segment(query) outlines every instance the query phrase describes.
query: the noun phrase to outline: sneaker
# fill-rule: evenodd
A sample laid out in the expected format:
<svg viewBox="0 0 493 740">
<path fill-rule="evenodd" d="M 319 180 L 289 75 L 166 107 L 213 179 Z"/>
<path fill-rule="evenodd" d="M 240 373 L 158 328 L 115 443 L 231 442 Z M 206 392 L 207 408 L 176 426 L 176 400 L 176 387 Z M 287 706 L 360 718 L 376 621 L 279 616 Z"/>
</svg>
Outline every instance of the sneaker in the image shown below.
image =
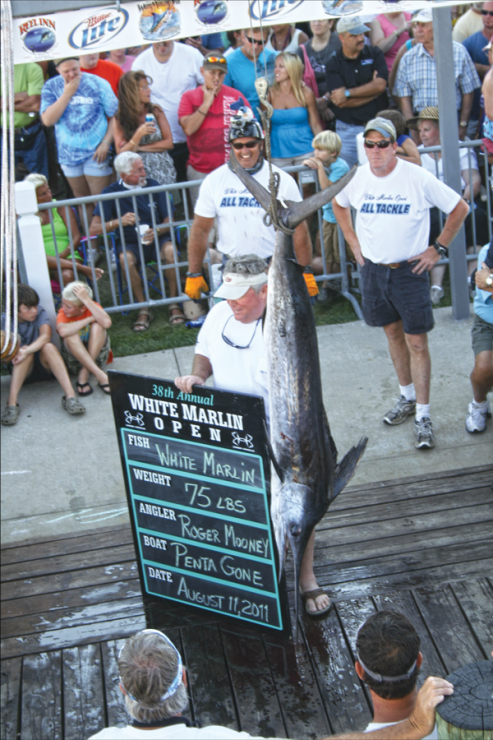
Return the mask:
<svg viewBox="0 0 493 740">
<path fill-rule="evenodd" d="M 383 418 L 384 423 L 391 425 L 397 425 L 405 421 L 408 416 L 415 413 L 416 401 L 409 401 L 402 395 L 401 395 L 394 406 Z"/>
<path fill-rule="evenodd" d="M 416 449 L 432 449 L 435 445 L 434 434 L 431 419 L 428 417 L 424 417 L 419 421 L 415 420 L 415 427 L 414 431 L 415 437 L 415 445 Z"/>
<path fill-rule="evenodd" d="M 111 270 L 114 272 L 118 271 L 117 270 L 117 265 L 116 256 L 114 252 L 115 251 L 111 251 L 110 256 Z"/>
<path fill-rule="evenodd" d="M 62 396 L 62 406 L 69 414 L 74 415 L 80 415 L 85 413 L 86 409 L 80 401 L 74 397 L 70 397 Z"/>
<path fill-rule="evenodd" d="M 98 263 L 101 257 L 101 253 L 99 248 L 97 247 L 92 247 L 90 248 L 91 260 L 95 267 Z"/>
<path fill-rule="evenodd" d="M 468 415 L 466 419 L 466 430 L 470 433 L 480 433 L 486 430 L 486 419 L 491 417 L 490 407 L 488 401 L 486 410 L 484 411 L 477 407 L 474 401 L 468 405 Z"/>
<path fill-rule="evenodd" d="M 444 291 L 442 287 L 435 285 L 431 287 L 431 298 L 433 305 L 437 305 L 441 302 L 440 301 L 444 294 Z"/>
<path fill-rule="evenodd" d="M 2 425 L 9 426 L 15 425 L 17 422 L 20 410 L 19 404 L 13 406 L 6 406 L 3 415 L 2 413 L 1 421 Z"/>
</svg>

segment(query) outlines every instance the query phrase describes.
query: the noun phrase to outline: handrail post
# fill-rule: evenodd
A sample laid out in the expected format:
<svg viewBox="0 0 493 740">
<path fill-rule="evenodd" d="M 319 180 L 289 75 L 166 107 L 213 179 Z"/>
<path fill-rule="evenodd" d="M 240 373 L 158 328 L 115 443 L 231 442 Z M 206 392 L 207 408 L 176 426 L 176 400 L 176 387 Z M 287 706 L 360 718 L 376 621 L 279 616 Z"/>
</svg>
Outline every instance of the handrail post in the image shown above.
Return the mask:
<svg viewBox="0 0 493 740">
<path fill-rule="evenodd" d="M 458 193 L 462 194 L 459 146 L 459 133 L 456 103 L 455 72 L 453 53 L 451 7 L 433 7 L 434 54 L 437 78 L 439 116 L 444 182 Z M 467 319 L 470 315 L 470 303 L 467 276 L 465 227 L 463 225 L 449 247 L 449 265 L 453 315 L 456 320 Z"/>
<path fill-rule="evenodd" d="M 22 253 L 26 279 L 29 286 L 38 292 L 41 306 L 47 311 L 52 329 L 52 342 L 60 349 L 60 340 L 56 330 L 56 313 L 40 221 L 39 217 L 35 215 L 38 211 L 38 207 L 34 185 L 27 181 L 22 181 L 15 184 L 15 190 L 16 212 L 19 217 L 17 222 L 20 238 L 19 246 Z"/>
</svg>

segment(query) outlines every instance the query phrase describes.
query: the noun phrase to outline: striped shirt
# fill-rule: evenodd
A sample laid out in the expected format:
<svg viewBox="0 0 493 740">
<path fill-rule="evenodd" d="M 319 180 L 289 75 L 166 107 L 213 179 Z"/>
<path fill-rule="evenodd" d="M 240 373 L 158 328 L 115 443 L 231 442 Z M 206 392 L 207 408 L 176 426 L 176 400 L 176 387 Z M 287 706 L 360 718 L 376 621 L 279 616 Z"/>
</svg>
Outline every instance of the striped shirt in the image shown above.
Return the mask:
<svg viewBox="0 0 493 740">
<path fill-rule="evenodd" d="M 414 112 L 418 112 L 429 106 L 438 106 L 438 93 L 435 60 L 420 42 L 404 55 L 400 62 L 393 90 L 393 94 L 400 97 L 412 96 L 412 107 Z M 456 106 L 459 111 L 462 104 L 462 96 L 473 91 L 481 86 L 479 77 L 469 54 L 462 44 L 453 41 L 453 48 L 456 94 Z"/>
</svg>

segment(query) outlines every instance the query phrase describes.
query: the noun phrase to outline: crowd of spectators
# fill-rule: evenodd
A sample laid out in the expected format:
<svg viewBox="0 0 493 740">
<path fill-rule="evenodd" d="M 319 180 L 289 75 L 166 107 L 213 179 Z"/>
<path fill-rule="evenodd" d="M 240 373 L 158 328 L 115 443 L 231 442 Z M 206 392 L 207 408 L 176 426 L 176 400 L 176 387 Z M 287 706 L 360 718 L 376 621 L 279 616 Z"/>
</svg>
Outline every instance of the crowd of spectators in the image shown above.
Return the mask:
<svg viewBox="0 0 493 740">
<path fill-rule="evenodd" d="M 267 100 L 273 108 L 270 136 L 273 163 L 279 167 L 302 164 L 315 171 L 320 188 L 328 187 L 354 165 L 366 163 L 363 137 L 366 124 L 378 115 L 391 119 L 397 131 L 398 157 L 424 167 L 443 180 L 441 153 L 425 154 L 421 148 L 440 144 L 438 121 L 438 88 L 431 8 L 424 8 L 413 14 L 396 10 L 372 17 L 344 16 L 337 21 L 324 18 L 296 28 L 286 23 L 176 41 L 166 40 L 151 45 L 15 66 L 15 158 L 21 174 L 34 183 L 39 204 L 53 201 L 49 185 L 58 194 L 60 181 L 66 184 L 68 194 L 78 198 L 119 192 L 147 185 L 165 185 L 206 179 L 203 187 L 190 187 L 188 204 L 195 216 L 189 247 L 190 275 L 200 273 L 206 245 L 216 246 L 213 262 L 250 250 L 253 242 L 260 256 L 269 257 L 272 238 L 239 244 L 238 211 L 223 212 L 228 181 L 227 164 L 231 150 L 230 121 L 249 110 L 260 121 L 260 99 L 255 83 L 258 77 L 268 78 Z M 136 303 L 145 302 L 141 261 L 163 261 L 169 298 L 178 296 L 179 270 L 165 267 L 179 259 L 170 239 L 168 207 L 163 194 L 157 195 L 86 204 L 85 214 L 65 207 L 39 213 L 53 290 L 81 277 L 100 279 L 104 270 L 88 265 L 81 242 L 97 246 L 102 232 L 112 233 L 116 261 Z M 475 3 L 459 17 L 452 32 L 459 139 L 484 139 L 480 156 L 493 163 L 493 80 L 491 68 L 491 40 L 493 33 L 493 2 Z M 463 193 L 471 208 L 466 225 L 468 251 L 478 252 L 488 237 L 487 215 L 481 195 L 487 184 L 481 181 L 479 159 L 471 149 L 460 149 Z M 340 271 L 339 242 L 336 220 L 329 204 L 323 211 L 322 232 L 317 234 L 311 267 L 315 275 Z M 262 142 L 241 147 L 242 167 L 250 159 L 262 168 Z M 443 294 L 443 265 L 432 270 L 431 296 L 437 306 Z M 136 332 L 146 331 L 154 316 L 143 306 L 132 325 Z M 186 318 L 178 302 L 170 307 L 170 324 L 179 326 Z M 441 215 L 432 211 L 431 242 L 440 227 Z M 53 176 L 53 129 L 56 137 L 56 164 L 59 170 Z M 157 218 L 161 231 L 152 230 Z M 346 243 L 348 261 L 354 260 Z"/>
</svg>

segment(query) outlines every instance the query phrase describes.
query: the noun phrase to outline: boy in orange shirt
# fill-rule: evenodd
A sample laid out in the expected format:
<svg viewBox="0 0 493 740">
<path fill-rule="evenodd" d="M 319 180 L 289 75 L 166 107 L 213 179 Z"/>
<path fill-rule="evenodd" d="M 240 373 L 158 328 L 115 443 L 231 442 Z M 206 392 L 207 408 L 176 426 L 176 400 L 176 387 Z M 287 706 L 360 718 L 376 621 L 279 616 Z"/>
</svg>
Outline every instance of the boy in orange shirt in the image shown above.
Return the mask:
<svg viewBox="0 0 493 740">
<path fill-rule="evenodd" d="M 102 369 L 107 362 L 110 351 L 110 342 L 107 330 L 112 326 L 111 318 L 98 303 L 92 300 L 92 291 L 90 287 L 78 281 L 67 284 L 62 293 L 62 305 L 57 316 L 57 331 L 62 339 L 62 355 L 70 372 L 78 375 L 77 384 L 77 391 L 80 396 L 87 396 L 92 394 L 93 390 L 88 381 L 90 373 L 94 375 L 104 393 L 109 394 L 110 390 L 107 376 Z"/>
</svg>

